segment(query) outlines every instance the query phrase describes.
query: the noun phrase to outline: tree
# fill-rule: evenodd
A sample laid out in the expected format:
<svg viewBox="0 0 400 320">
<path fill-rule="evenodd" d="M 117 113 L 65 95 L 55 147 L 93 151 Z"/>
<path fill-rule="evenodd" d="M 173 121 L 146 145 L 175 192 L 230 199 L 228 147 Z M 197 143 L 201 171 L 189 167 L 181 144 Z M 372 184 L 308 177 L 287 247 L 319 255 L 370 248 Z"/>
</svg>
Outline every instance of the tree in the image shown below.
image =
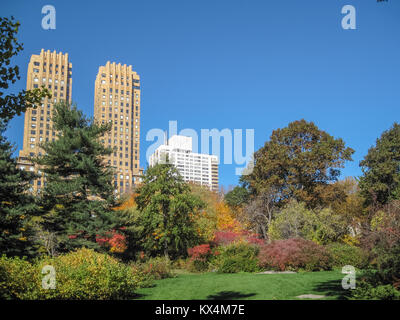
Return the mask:
<svg viewBox="0 0 400 320">
<path fill-rule="evenodd" d="M 8 67 L 11 62 L 11 58 L 23 50 L 23 45 L 17 41 L 15 36 L 18 32 L 20 24 L 19 22 L 14 22 L 14 18 L 9 19 L 0 17 L 0 89 L 0 119 L 6 123 L 15 116 L 25 112 L 28 107 L 34 107 L 41 102 L 43 98 L 47 97 L 50 98 L 51 96 L 49 91 L 43 87 L 30 90 L 23 90 L 16 95 L 12 94 L 5 95 L 3 91 L 9 88 L 10 83 L 14 84 L 20 78 L 18 66 Z"/>
<path fill-rule="evenodd" d="M 326 244 L 340 240 L 347 232 L 347 226 L 343 218 L 339 215 L 334 214 L 331 209 L 327 208 L 320 210 L 315 210 L 307 209 L 304 203 L 299 203 L 295 200 L 291 200 L 281 211 L 277 213 L 275 218 L 271 223 L 268 233 L 271 240 L 277 240 L 295 238 L 302 238 L 313 241 L 320 244 Z"/>
<path fill-rule="evenodd" d="M 163 253 L 167 259 L 172 254 L 176 256 L 186 254 L 188 248 L 192 247 L 198 243 L 198 236 L 195 225 L 194 217 L 204 205 L 202 201 L 191 193 L 189 185 L 185 183 L 176 168 L 171 164 L 158 164 L 147 169 L 143 179 L 143 183 L 137 190 L 138 195 L 136 201 L 140 216 L 139 222 L 142 228 L 142 233 L 143 245 L 145 249 L 154 254 Z"/>
<path fill-rule="evenodd" d="M 327 133 L 321 130 L 313 123 L 302 120 L 290 123 L 286 128 L 275 130 L 262 148 L 255 153 L 255 164 L 253 172 L 249 175 L 243 176 L 242 180 L 252 193 L 256 194 L 272 187 L 276 189 L 281 196 L 280 205 L 287 203 L 290 198 L 305 202 L 309 208 L 313 208 L 322 205 L 322 196 L 327 186 L 338 179 L 340 175 L 340 168 L 344 167 L 345 161 L 350 160 L 354 150 L 345 146 L 343 139 L 336 139 Z"/>
<path fill-rule="evenodd" d="M 199 241 L 202 243 L 206 243 L 213 240 L 215 233 L 217 229 L 218 218 L 217 205 L 222 201 L 221 194 L 211 190 L 208 187 L 193 183 L 189 182 L 192 194 L 200 199 L 204 204 L 203 209 L 199 211 L 197 215 L 193 216 L 197 232 L 201 240 Z"/>
<path fill-rule="evenodd" d="M 46 183 L 41 194 L 41 204 L 44 213 L 41 224 L 46 231 L 55 233 L 57 237 L 59 250 L 63 252 L 82 246 L 99 249 L 99 245 L 96 240 L 104 237 L 106 233 L 119 227 L 117 217 L 112 208 L 115 204 L 115 196 L 113 192 L 111 167 L 105 163 L 104 156 L 111 154 L 111 149 L 105 148 L 99 138 L 111 129 L 109 125 L 99 125 L 92 120 L 86 118 L 75 106 L 71 106 L 65 103 L 58 103 L 54 108 L 53 124 L 58 136 L 54 141 L 47 142 L 40 145 L 45 154 L 33 160 L 42 170 L 46 178 Z"/>
<path fill-rule="evenodd" d="M 18 66 L 9 67 L 12 57 L 18 54 L 23 48 L 22 44 L 17 41 L 16 37 L 20 24 L 13 19 L 3 18 L 0 17 L 0 233 L 0 248 L 1 252 L 11 256 L 14 255 L 32 255 L 34 251 L 34 244 L 32 237 L 31 219 L 36 214 L 36 208 L 34 199 L 30 196 L 26 192 L 29 187 L 29 181 L 35 177 L 32 173 L 18 170 L 16 161 L 12 156 L 14 149 L 4 136 L 5 129 L 7 124 L 15 115 L 25 111 L 29 107 L 41 102 L 42 98 L 51 96 L 47 90 L 38 88 L 31 91 L 21 91 L 17 95 L 11 94 L 6 95 L 4 91 L 9 89 L 10 85 L 20 79 Z"/>
<path fill-rule="evenodd" d="M 4 125 L 0 126 L 0 252 L 10 256 L 32 256 L 35 250 L 32 238 L 32 229 L 30 226 L 30 219 L 36 213 L 37 207 L 33 198 L 26 192 L 30 185 L 30 180 L 34 178 L 34 174 L 30 172 L 21 170 L 17 168 L 16 160 L 12 158 L 13 148 L 11 144 L 3 137 Z"/>
<path fill-rule="evenodd" d="M 243 231 L 243 228 L 239 221 L 236 219 L 234 214 L 229 206 L 223 201 L 219 201 L 216 205 L 217 221 L 217 230 L 220 231 L 227 231 L 238 232 Z"/>
<path fill-rule="evenodd" d="M 282 210 L 277 213 L 275 219 L 271 223 L 268 233 L 271 240 L 278 240 L 294 238 L 303 238 L 308 240 L 312 240 L 313 231 L 313 227 L 315 223 L 315 215 L 313 211 L 309 209 L 307 209 L 304 203 L 300 203 L 295 200 L 291 200 Z"/>
<path fill-rule="evenodd" d="M 236 186 L 235 188 L 227 193 L 224 198 L 226 203 L 232 208 L 234 209 L 243 206 L 249 199 L 250 194 L 249 193 L 248 189 L 242 186 Z"/>
<path fill-rule="evenodd" d="M 268 230 L 271 223 L 275 215 L 277 208 L 277 204 L 279 197 L 278 192 L 272 188 L 267 190 L 260 192 L 249 200 L 248 204 L 244 207 L 243 212 L 243 217 L 244 221 L 243 224 L 247 225 L 249 229 L 258 234 L 264 239 L 268 239 Z"/>
<path fill-rule="evenodd" d="M 123 227 L 119 229 L 121 234 L 122 233 L 125 239 L 126 250 L 118 254 L 118 257 L 127 260 L 133 260 L 142 249 L 141 244 L 141 235 L 143 229 L 139 223 L 140 213 L 137 207 L 136 201 L 137 193 L 133 193 L 127 198 L 118 206 L 114 208 Z M 112 250 L 115 252 L 111 246 L 110 251 Z"/>
<path fill-rule="evenodd" d="M 392 200 L 400 199 L 400 173 L 399 169 L 400 163 L 400 125 L 395 122 L 390 129 L 382 133 L 381 137 L 376 140 L 376 145 L 370 148 L 366 156 L 360 163 L 360 167 L 362 168 L 363 176 L 361 176 L 359 185 L 363 196 L 365 197 L 367 205 L 375 204 L 384 205 L 388 203 Z"/>
<path fill-rule="evenodd" d="M 365 223 L 368 217 L 368 211 L 364 205 L 364 199 L 360 193 L 360 190 L 356 179 L 348 177 L 343 180 L 338 181 L 327 188 L 325 195 L 325 203 L 332 209 L 334 213 L 343 217 L 352 231 L 352 237 L 359 235 L 363 223 Z"/>
</svg>

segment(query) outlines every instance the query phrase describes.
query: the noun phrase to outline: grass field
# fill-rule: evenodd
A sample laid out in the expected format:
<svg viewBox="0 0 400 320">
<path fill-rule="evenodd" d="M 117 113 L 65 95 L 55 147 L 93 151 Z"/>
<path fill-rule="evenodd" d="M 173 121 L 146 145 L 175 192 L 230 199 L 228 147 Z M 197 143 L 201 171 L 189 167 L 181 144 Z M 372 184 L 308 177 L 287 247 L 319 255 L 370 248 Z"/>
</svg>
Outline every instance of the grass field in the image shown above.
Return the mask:
<svg viewBox="0 0 400 320">
<path fill-rule="evenodd" d="M 241 299 L 282 299 L 286 300 L 293 299 L 298 299 L 297 296 L 305 294 L 313 294 L 327 296 L 322 299 L 344 299 L 347 292 L 341 288 L 341 281 L 344 275 L 337 271 L 324 271 L 322 272 L 309 272 L 293 274 L 254 274 L 250 273 L 228 274 L 207 273 L 203 274 L 181 274 L 174 278 L 165 279 L 156 281 L 154 286 L 150 288 L 143 288 L 138 291 L 138 299 L 151 300 L 193 300 L 202 299 L 219 300 L 230 299 L 234 300 Z"/>
</svg>

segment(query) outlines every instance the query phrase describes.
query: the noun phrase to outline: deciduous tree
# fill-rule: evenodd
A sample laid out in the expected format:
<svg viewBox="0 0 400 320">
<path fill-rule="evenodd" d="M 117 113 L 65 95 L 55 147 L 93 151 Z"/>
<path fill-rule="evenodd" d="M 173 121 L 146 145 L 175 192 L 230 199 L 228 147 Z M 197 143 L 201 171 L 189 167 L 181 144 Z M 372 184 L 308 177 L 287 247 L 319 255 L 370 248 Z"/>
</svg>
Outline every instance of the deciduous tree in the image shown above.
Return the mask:
<svg viewBox="0 0 400 320">
<path fill-rule="evenodd" d="M 193 216 L 197 214 L 199 209 L 204 205 L 200 199 L 191 193 L 189 185 L 185 183 L 176 168 L 171 164 L 158 164 L 147 169 L 144 176 L 143 183 L 137 190 L 138 195 L 136 201 L 140 215 L 139 222 L 142 228 L 142 233 L 143 245 L 145 249 L 154 254 L 163 253 L 167 259 L 171 254 L 175 256 L 186 254 L 188 248 L 192 247 L 197 244 L 199 239 L 195 223 Z"/>
<path fill-rule="evenodd" d="M 242 179 L 254 194 L 272 187 L 277 189 L 281 197 L 280 203 L 284 204 L 291 198 L 304 202 L 311 208 L 321 205 L 324 187 L 337 180 L 340 174 L 340 168 L 343 168 L 345 161 L 351 160 L 354 150 L 345 146 L 343 139 L 336 139 L 324 131 L 320 130 L 314 123 L 302 120 L 292 122 L 285 128 L 275 130 L 262 148 L 255 153 L 255 164 L 253 172 Z"/>
<path fill-rule="evenodd" d="M 23 90 L 17 94 L 5 94 L 3 91 L 9 89 L 10 84 L 13 84 L 20 79 L 19 66 L 10 66 L 11 58 L 23 50 L 23 45 L 17 40 L 16 35 L 18 32 L 20 26 L 20 22 L 15 22 L 13 17 L 10 18 L 0 17 L 0 99 L 0 120 L 6 123 L 15 116 L 25 112 L 28 107 L 33 107 L 41 102 L 44 97 L 51 97 L 50 92 L 44 88 L 36 88 L 32 90 Z"/>
<path fill-rule="evenodd" d="M 365 157 L 360 163 L 363 174 L 360 178 L 360 186 L 362 193 L 366 200 L 367 205 L 376 203 L 380 205 L 384 205 L 388 203 L 392 200 L 400 199 L 400 125 L 395 122 L 390 129 L 382 133 L 381 137 L 376 140 L 375 146 L 371 147 Z"/>
<path fill-rule="evenodd" d="M 248 202 L 250 195 L 248 189 L 242 186 L 236 186 L 235 188 L 227 193 L 224 198 L 226 203 L 232 208 L 235 209 L 239 207 L 241 207 Z"/>
</svg>

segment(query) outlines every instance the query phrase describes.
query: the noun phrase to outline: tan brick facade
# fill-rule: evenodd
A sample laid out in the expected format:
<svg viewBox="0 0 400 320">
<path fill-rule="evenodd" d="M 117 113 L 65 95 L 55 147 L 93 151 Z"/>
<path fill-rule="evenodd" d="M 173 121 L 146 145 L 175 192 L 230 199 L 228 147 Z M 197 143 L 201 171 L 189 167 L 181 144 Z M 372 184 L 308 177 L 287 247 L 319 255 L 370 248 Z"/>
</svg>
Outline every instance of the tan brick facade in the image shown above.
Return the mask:
<svg viewBox="0 0 400 320">
<path fill-rule="evenodd" d="M 106 159 L 111 166 L 115 168 L 114 180 L 114 184 L 116 192 L 121 193 L 131 192 L 140 175 L 140 148 L 140 77 L 130 66 L 107 62 L 105 66 L 100 66 L 95 82 L 94 113 L 95 120 L 101 123 L 112 123 L 112 127 L 111 132 L 102 138 L 104 145 L 113 149 L 113 153 Z"/>
<path fill-rule="evenodd" d="M 57 136 L 53 128 L 51 118 L 53 114 L 53 108 L 54 104 L 63 100 L 71 103 L 72 85 L 72 65 L 69 61 L 68 54 L 58 53 L 55 51 L 46 50 L 42 49 L 40 55 L 32 55 L 28 66 L 26 90 L 29 90 L 43 86 L 47 88 L 52 94 L 52 98 L 45 98 L 42 103 L 34 108 L 30 108 L 25 112 L 24 126 L 23 149 L 20 151 L 18 163 L 20 168 L 26 170 L 37 171 L 27 158 L 39 155 L 43 152 L 39 146 L 40 142 L 52 141 Z M 44 184 L 43 177 L 33 182 L 32 190 L 40 190 Z"/>
</svg>

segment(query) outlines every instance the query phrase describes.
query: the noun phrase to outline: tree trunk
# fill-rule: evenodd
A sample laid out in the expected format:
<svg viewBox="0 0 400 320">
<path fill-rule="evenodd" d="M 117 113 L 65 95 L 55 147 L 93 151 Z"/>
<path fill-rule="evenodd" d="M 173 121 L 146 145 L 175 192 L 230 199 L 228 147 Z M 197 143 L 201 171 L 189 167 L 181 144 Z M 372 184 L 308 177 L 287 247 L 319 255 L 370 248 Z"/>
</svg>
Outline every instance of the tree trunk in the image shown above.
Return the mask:
<svg viewBox="0 0 400 320">
<path fill-rule="evenodd" d="M 168 243 L 166 239 L 164 241 L 164 253 L 166 260 L 169 260 L 168 245 Z"/>
<path fill-rule="evenodd" d="M 167 228 L 168 220 L 167 220 L 169 208 L 167 204 L 163 204 L 163 216 L 164 230 L 165 234 L 167 232 Z M 168 246 L 168 242 L 166 237 L 165 236 L 164 243 L 164 255 L 167 260 L 169 260 Z"/>
</svg>

